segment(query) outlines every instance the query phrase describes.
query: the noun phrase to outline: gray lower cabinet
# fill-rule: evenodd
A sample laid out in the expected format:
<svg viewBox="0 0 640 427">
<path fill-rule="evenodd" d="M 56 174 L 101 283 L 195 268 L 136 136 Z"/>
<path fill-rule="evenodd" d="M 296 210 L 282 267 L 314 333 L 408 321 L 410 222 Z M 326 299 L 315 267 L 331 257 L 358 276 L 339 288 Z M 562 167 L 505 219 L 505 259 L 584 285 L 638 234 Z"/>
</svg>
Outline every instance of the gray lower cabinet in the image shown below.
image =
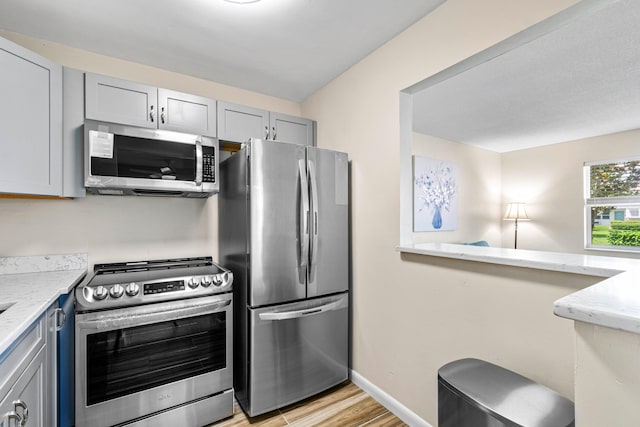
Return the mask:
<svg viewBox="0 0 640 427">
<path fill-rule="evenodd" d="M 52 427 L 56 425 L 57 414 L 56 407 L 56 363 L 55 314 L 57 303 L 36 321 L 7 353 L 1 356 L 0 363 L 0 427 Z"/>
<path fill-rule="evenodd" d="M 236 104 L 218 101 L 218 139 L 225 141 L 242 143 L 251 138 L 267 139 L 301 144 L 311 146 L 315 145 L 315 122 L 309 119 L 277 113 Z"/>
<path fill-rule="evenodd" d="M 0 93 L 2 97 L 0 104 L 0 193 L 7 193 L 60 196 L 62 192 L 62 66 L 47 59 L 6 39 L 0 38 Z"/>
<path fill-rule="evenodd" d="M 102 75 L 86 73 L 85 78 L 85 118 L 96 120 L 141 127 L 162 129 L 215 137 L 217 133 L 216 124 L 216 101 L 205 97 L 170 90 Z"/>
<path fill-rule="evenodd" d="M 41 348 L 22 374 L 14 384 L 11 391 L 0 404 L 0 413 L 3 413 L 3 420 L 0 424 L 4 427 L 22 426 L 26 427 L 50 425 L 46 424 L 45 411 L 46 406 L 45 399 L 46 377 L 46 348 Z"/>
</svg>

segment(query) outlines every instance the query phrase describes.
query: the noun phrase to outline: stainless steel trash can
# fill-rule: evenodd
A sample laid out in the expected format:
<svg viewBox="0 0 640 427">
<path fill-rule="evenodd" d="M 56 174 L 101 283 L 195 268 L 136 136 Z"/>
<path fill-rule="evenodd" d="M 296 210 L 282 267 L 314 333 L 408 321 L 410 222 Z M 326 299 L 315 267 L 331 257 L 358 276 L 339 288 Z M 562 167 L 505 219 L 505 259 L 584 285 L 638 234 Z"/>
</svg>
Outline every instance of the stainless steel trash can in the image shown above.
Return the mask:
<svg viewBox="0 0 640 427">
<path fill-rule="evenodd" d="M 512 427 L 516 426 L 529 427 L 574 427 L 574 403 L 550 389 L 514 372 L 482 360 L 469 358 L 451 362 L 438 369 L 438 417 L 439 427 Z"/>
</svg>

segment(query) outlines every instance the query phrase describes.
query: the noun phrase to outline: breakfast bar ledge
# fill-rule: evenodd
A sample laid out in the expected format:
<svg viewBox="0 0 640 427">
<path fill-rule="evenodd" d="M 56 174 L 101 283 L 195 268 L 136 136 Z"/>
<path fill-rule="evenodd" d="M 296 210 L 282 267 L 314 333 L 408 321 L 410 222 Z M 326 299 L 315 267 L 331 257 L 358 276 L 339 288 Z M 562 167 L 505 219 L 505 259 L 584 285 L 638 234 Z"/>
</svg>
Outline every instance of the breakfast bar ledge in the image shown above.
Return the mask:
<svg viewBox="0 0 640 427">
<path fill-rule="evenodd" d="M 445 243 L 424 243 L 409 245 L 400 245 L 395 248 L 399 252 L 520 267 L 603 277 L 603 281 L 555 301 L 554 306 L 554 313 L 561 317 L 610 328 L 640 334 L 640 260 L 625 258 L 527 250 L 475 246 Z"/>
</svg>

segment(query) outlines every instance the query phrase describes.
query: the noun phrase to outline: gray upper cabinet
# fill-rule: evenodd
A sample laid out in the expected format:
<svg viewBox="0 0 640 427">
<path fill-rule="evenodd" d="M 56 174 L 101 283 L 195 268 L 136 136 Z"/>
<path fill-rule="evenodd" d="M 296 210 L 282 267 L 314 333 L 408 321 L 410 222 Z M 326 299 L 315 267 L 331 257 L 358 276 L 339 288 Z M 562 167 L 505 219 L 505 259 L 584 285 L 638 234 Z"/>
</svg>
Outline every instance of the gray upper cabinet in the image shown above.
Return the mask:
<svg viewBox="0 0 640 427">
<path fill-rule="evenodd" d="M 217 132 L 216 125 L 216 101 L 208 98 L 179 92 L 96 74 L 87 73 L 85 77 L 85 118 L 141 127 L 164 129 L 215 137 Z"/>
<path fill-rule="evenodd" d="M 245 142 L 250 138 L 270 139 L 285 142 L 297 143 L 311 146 L 315 144 L 315 126 L 312 120 L 268 111 L 240 105 L 218 101 L 218 136 L 220 140 L 240 143 Z"/>
<path fill-rule="evenodd" d="M 158 128 L 171 130 L 215 137 L 217 135 L 216 122 L 216 101 L 208 98 L 160 88 L 158 92 L 159 118 Z"/>
<path fill-rule="evenodd" d="M 250 138 L 269 139 L 269 112 L 264 110 L 254 108 L 225 102 L 218 101 L 218 136 L 220 140 L 235 142 L 245 142 Z"/>
<path fill-rule="evenodd" d="M 63 197 L 85 197 L 86 193 L 84 185 L 84 161 L 83 157 L 84 149 L 84 107 L 85 103 L 84 88 L 84 71 L 63 67 Z"/>
<path fill-rule="evenodd" d="M 270 112 L 270 139 L 285 142 L 290 142 L 313 146 L 314 144 L 314 124 L 313 120 L 278 113 Z"/>
<path fill-rule="evenodd" d="M 62 194 L 62 67 L 57 64 L 5 39 L 0 38 L 0 92 L 2 99 L 0 106 L 0 192 L 5 193 L 48 195 L 58 196 Z"/>
<path fill-rule="evenodd" d="M 96 74 L 86 73 L 85 78 L 85 118 L 142 127 L 157 128 L 157 88 L 155 87 Z"/>
</svg>

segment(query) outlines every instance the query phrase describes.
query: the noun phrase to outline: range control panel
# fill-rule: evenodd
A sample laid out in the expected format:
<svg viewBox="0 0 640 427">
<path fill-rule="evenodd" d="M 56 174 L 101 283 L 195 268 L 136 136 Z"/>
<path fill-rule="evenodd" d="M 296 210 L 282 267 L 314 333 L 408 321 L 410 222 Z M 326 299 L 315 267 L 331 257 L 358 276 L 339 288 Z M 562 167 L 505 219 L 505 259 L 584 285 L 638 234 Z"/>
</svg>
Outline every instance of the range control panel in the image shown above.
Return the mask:
<svg viewBox="0 0 640 427">
<path fill-rule="evenodd" d="M 85 285 L 80 285 L 76 290 L 76 301 L 79 308 L 93 309 L 100 309 L 144 304 L 155 302 L 182 299 L 232 291 L 233 274 L 228 271 L 216 274 L 180 277 L 162 280 L 107 284 L 94 284 L 90 282 Z"/>
<path fill-rule="evenodd" d="M 180 291 L 185 289 L 185 285 L 184 281 L 180 280 L 180 281 L 161 282 L 155 283 L 148 283 L 144 285 L 143 294 L 146 295 L 150 295 L 159 293 Z"/>
<path fill-rule="evenodd" d="M 211 182 L 215 183 L 216 179 L 215 174 L 215 151 L 214 147 L 202 146 L 203 154 L 203 182 Z"/>
</svg>

